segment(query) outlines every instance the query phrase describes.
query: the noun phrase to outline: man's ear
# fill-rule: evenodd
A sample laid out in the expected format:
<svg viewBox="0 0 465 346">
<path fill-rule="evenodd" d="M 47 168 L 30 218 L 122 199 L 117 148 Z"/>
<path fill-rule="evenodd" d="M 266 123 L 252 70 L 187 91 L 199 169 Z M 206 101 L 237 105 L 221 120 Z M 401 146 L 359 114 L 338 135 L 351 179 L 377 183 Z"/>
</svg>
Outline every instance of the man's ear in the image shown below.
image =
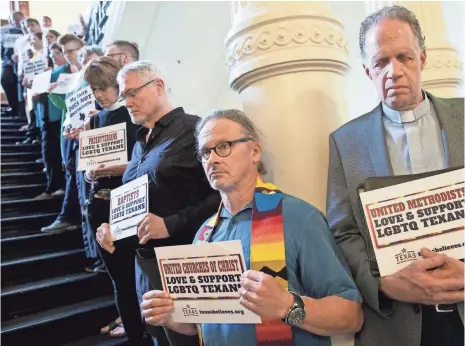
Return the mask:
<svg viewBox="0 0 465 346">
<path fill-rule="evenodd" d="M 426 64 L 426 60 L 427 56 L 426 49 L 423 49 L 421 53 L 420 54 L 421 68 L 421 70 L 422 72 Z"/>
<path fill-rule="evenodd" d="M 370 80 L 372 80 L 372 78 L 370 74 L 370 70 L 368 66 L 364 63 L 362 65 L 365 72 L 365 73 Z"/>
</svg>

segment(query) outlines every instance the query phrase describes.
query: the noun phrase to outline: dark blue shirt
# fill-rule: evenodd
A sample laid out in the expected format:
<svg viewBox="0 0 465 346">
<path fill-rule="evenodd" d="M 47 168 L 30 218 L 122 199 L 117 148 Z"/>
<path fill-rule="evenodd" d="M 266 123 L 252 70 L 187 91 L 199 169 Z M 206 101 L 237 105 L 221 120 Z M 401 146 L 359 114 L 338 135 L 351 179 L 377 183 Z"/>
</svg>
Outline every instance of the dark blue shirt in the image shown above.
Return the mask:
<svg viewBox="0 0 465 346">
<path fill-rule="evenodd" d="M 216 212 L 220 202 L 219 193 L 213 190 L 210 186 L 201 164 L 196 157 L 196 142 L 194 133 L 196 124 L 201 118 L 192 115 L 186 114 L 182 108 L 176 108 L 164 116 L 156 123 L 147 142 L 146 137 L 150 129 L 143 127 L 138 130 L 136 137 L 137 141 L 134 147 L 132 157 L 123 176 L 123 184 L 147 174 L 149 182 L 149 212 L 163 218 L 170 236 L 169 238 L 149 241 L 144 247 L 150 248 L 161 246 L 188 244 L 192 243 L 197 230 L 204 221 Z"/>
</svg>

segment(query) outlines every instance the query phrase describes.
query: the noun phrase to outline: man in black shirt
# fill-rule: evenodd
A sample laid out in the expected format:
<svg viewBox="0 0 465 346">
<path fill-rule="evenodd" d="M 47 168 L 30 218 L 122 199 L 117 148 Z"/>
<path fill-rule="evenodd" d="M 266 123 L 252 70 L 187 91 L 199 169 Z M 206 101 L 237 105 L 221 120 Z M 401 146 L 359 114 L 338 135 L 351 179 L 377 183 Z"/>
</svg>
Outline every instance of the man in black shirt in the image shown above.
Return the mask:
<svg viewBox="0 0 465 346">
<path fill-rule="evenodd" d="M 182 108 L 173 108 L 165 91 L 165 83 L 156 66 L 148 61 L 141 61 L 126 66 L 119 72 L 118 79 L 120 94 L 125 100 L 133 122 L 143 126 L 138 131 L 132 157 L 123 176 L 123 184 L 147 174 L 149 182 L 149 212 L 138 225 L 138 234 L 129 242 L 125 241 L 125 246 L 132 246 L 142 268 L 149 277 L 153 288 L 162 289 L 158 268 L 153 248 L 163 246 L 191 244 L 196 233 L 201 224 L 218 210 L 220 199 L 219 194 L 211 189 L 200 162 L 196 159 L 194 130 L 199 117 L 186 114 Z M 97 230 L 97 238 L 100 245 L 111 253 L 118 250 L 120 240 L 113 244 L 108 224 L 104 224 Z M 181 335 L 165 329 L 170 345 L 198 345 L 197 336 Z M 155 331 L 160 346 L 165 346 L 159 329 Z"/>
</svg>

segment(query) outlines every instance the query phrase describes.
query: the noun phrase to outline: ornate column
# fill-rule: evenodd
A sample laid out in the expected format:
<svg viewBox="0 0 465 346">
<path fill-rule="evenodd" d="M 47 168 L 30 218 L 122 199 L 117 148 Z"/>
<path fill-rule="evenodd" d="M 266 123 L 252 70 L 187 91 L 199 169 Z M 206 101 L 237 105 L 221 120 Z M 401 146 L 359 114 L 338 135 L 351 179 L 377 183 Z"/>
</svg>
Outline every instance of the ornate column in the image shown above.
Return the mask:
<svg viewBox="0 0 465 346">
<path fill-rule="evenodd" d="M 386 5 L 401 5 L 409 9 L 415 14 L 419 21 L 424 35 L 426 39 L 426 46 L 427 58 L 425 67 L 422 74 L 422 85 L 424 89 L 435 95 L 442 97 L 455 97 L 464 96 L 462 91 L 464 74 L 463 73 L 463 64 L 459 52 L 448 40 L 446 34 L 446 29 L 441 2 L 435 1 L 430 2 L 424 1 L 366 1 L 367 15 L 381 8 Z"/>
<path fill-rule="evenodd" d="M 272 2 L 234 1 L 232 5 L 232 28 L 226 37 L 227 63 L 230 86 L 240 94 L 244 111 L 249 114 L 264 135 L 264 160 L 269 173 L 266 178 L 275 183 L 285 191 L 306 200 L 324 211 L 325 207 L 328 160 L 328 135 L 348 119 L 346 107 L 344 77 L 349 67 L 347 61 L 348 56 L 347 45 L 342 24 L 332 15 L 329 5 L 323 2 Z"/>
</svg>

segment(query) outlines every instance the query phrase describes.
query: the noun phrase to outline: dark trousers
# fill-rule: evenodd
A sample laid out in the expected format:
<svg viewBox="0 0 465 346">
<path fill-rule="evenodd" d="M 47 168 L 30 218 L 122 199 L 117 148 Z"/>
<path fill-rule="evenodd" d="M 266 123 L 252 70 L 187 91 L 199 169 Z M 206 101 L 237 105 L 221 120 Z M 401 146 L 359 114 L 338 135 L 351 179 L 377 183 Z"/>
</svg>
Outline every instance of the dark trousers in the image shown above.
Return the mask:
<svg viewBox="0 0 465 346">
<path fill-rule="evenodd" d="M 437 312 L 434 307 L 422 307 L 422 325 L 421 346 L 464 346 L 464 326 L 457 310 L 450 312 Z"/>
<path fill-rule="evenodd" d="M 199 339 L 198 335 L 184 335 L 173 331 L 165 327 L 157 327 L 149 326 L 149 332 L 158 339 L 159 346 L 199 346 Z M 140 266 L 149 278 L 152 289 L 163 290 L 160 274 L 158 268 L 157 258 L 154 255 L 154 251 L 144 251 L 144 259 L 138 253 L 137 260 Z"/>
<path fill-rule="evenodd" d="M 75 156 L 76 152 L 73 148 L 74 144 L 73 141 L 65 140 L 64 145 L 65 181 L 66 179 L 65 191 L 65 195 L 63 200 L 61 212 L 57 218 L 60 221 L 66 221 L 75 224 L 81 224 L 81 211 L 78 198 L 78 194 L 76 180 L 76 166 Z"/>
<path fill-rule="evenodd" d="M 111 254 L 99 247 L 98 249 L 114 286 L 115 301 L 131 346 L 153 346 L 150 336 L 146 331 L 146 326 L 142 319 L 136 290 L 135 273 L 135 256 L 134 237 L 129 237 L 115 242 L 115 252 Z M 109 202 L 101 199 L 96 199 L 89 196 L 87 212 L 87 219 L 94 236 L 98 227 L 103 223 L 107 223 L 109 219 Z"/>
<path fill-rule="evenodd" d="M 60 121 L 52 122 L 45 121 L 43 125 L 42 130 L 42 139 L 41 143 L 42 147 L 42 157 L 44 161 L 44 165 L 46 170 L 47 184 L 45 192 L 49 194 L 65 187 L 65 180 L 62 165 L 60 145 L 61 127 Z"/>
<path fill-rule="evenodd" d="M 16 74 L 15 74 L 13 66 L 3 66 L 2 68 L 1 81 L 1 85 L 6 95 L 7 100 L 9 105 L 12 109 L 13 116 L 19 116 L 18 110 L 18 106 L 19 102 L 18 97 L 18 88 L 17 90 L 18 80 Z"/>
<path fill-rule="evenodd" d="M 84 176 L 84 172 L 81 171 L 76 171 L 76 183 L 78 195 L 79 204 L 81 209 L 81 223 L 83 239 L 84 247 L 87 259 L 96 259 L 100 257 L 98 253 L 98 245 L 95 238 L 92 234 L 91 228 L 87 221 L 86 217 L 87 209 L 87 203 L 86 203 L 89 191 L 89 184 L 85 181 Z M 77 170 L 77 164 L 75 169 Z"/>
</svg>

